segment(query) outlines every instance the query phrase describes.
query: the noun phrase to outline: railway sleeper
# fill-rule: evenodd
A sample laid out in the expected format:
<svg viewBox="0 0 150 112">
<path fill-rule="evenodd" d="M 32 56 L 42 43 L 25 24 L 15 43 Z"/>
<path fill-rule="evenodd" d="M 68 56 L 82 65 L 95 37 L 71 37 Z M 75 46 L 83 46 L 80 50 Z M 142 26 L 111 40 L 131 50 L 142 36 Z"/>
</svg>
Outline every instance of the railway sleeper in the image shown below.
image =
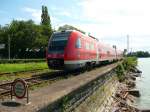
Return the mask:
<svg viewBox="0 0 150 112">
<path fill-rule="evenodd" d="M 3 86 L 5 87 L 0 87 L 2 89 L 6 90 L 10 90 L 11 88 L 11 86 Z"/>
</svg>

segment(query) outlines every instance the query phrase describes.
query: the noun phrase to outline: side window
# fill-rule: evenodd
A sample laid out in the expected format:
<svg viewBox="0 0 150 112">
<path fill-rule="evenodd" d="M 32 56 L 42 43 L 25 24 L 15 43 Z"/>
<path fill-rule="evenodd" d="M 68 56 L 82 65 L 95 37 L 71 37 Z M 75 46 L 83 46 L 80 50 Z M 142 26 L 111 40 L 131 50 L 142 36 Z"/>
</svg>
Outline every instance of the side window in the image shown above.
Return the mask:
<svg viewBox="0 0 150 112">
<path fill-rule="evenodd" d="M 90 44 L 89 45 L 90 48 L 88 49 L 92 50 L 92 43 Z"/>
<path fill-rule="evenodd" d="M 110 51 L 107 51 L 108 56 L 110 53 Z"/>
<path fill-rule="evenodd" d="M 89 43 L 86 43 L 86 46 L 85 46 L 87 50 L 89 50 L 89 46 L 90 48 Z"/>
<path fill-rule="evenodd" d="M 77 39 L 75 47 L 77 48 L 81 48 L 81 40 L 78 36 L 78 39 Z"/>
<path fill-rule="evenodd" d="M 94 44 L 92 42 L 92 48 L 90 49 L 94 50 Z"/>
</svg>

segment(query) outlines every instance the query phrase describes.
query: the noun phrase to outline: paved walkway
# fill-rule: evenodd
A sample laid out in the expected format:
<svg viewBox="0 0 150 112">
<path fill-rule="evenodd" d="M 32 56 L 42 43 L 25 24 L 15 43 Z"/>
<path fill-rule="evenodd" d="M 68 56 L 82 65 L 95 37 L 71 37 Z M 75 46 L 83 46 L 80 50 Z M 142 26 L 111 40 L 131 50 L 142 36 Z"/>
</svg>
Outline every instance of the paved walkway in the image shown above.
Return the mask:
<svg viewBox="0 0 150 112">
<path fill-rule="evenodd" d="M 30 100 L 31 104 L 27 105 L 25 105 L 26 101 L 25 99 L 19 101 L 18 105 L 11 102 L 11 100 L 0 101 L 0 112 L 33 112 L 37 111 L 42 108 L 57 100 L 83 85 L 84 85 L 100 76 L 101 75 L 109 71 L 113 68 L 116 67 L 117 64 L 112 64 L 104 67 L 98 68 L 89 72 L 82 73 L 81 75 L 75 76 L 74 77 L 63 80 L 58 81 L 54 83 L 49 86 L 38 89 L 30 92 Z M 19 100 L 14 101 L 17 103 L 18 101 Z"/>
</svg>

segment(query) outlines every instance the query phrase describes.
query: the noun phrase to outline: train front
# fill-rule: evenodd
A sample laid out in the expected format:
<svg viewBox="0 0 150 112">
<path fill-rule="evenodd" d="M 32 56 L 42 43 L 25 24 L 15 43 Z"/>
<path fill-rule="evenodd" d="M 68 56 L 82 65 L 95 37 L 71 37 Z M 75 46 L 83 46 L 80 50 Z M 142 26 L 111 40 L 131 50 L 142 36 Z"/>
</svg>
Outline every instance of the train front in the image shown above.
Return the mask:
<svg viewBox="0 0 150 112">
<path fill-rule="evenodd" d="M 47 60 L 47 61 L 49 68 L 56 69 L 64 69 L 64 59 L 65 49 L 67 45 L 67 43 L 71 33 L 71 31 L 63 32 L 63 31 L 61 32 L 57 32 L 53 33 L 53 34 L 49 40 L 49 42 L 46 56 Z"/>
</svg>

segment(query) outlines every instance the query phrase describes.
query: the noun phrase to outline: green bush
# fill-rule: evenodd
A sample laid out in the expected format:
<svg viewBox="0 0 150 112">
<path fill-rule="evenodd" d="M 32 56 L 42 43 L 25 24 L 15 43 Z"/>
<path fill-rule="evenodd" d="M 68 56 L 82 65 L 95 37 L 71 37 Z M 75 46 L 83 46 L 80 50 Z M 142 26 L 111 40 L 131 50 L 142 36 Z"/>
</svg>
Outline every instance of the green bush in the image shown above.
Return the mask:
<svg viewBox="0 0 150 112">
<path fill-rule="evenodd" d="M 135 68 L 136 67 L 138 62 L 137 63 L 137 58 L 135 57 L 126 57 L 123 62 L 123 66 L 126 71 L 129 71 Z"/>
<path fill-rule="evenodd" d="M 13 63 L 24 63 L 37 62 L 43 62 L 47 60 L 45 59 L 10 59 L 12 60 L 5 59 L 1 59 L 0 62 L 0 64 Z"/>
<path fill-rule="evenodd" d="M 119 64 L 116 69 L 116 71 L 117 77 L 119 81 L 123 81 L 125 78 L 125 70 L 123 66 L 123 64 Z"/>
<path fill-rule="evenodd" d="M 68 96 L 66 96 L 62 99 L 61 110 L 63 112 L 65 112 L 67 108 L 68 100 L 69 100 Z"/>
<path fill-rule="evenodd" d="M 119 81 L 123 81 L 125 78 L 126 72 L 132 71 L 132 70 L 136 68 L 137 64 L 137 58 L 135 57 L 127 57 L 123 60 L 122 64 L 119 64 L 116 69 L 116 73 Z"/>
</svg>

